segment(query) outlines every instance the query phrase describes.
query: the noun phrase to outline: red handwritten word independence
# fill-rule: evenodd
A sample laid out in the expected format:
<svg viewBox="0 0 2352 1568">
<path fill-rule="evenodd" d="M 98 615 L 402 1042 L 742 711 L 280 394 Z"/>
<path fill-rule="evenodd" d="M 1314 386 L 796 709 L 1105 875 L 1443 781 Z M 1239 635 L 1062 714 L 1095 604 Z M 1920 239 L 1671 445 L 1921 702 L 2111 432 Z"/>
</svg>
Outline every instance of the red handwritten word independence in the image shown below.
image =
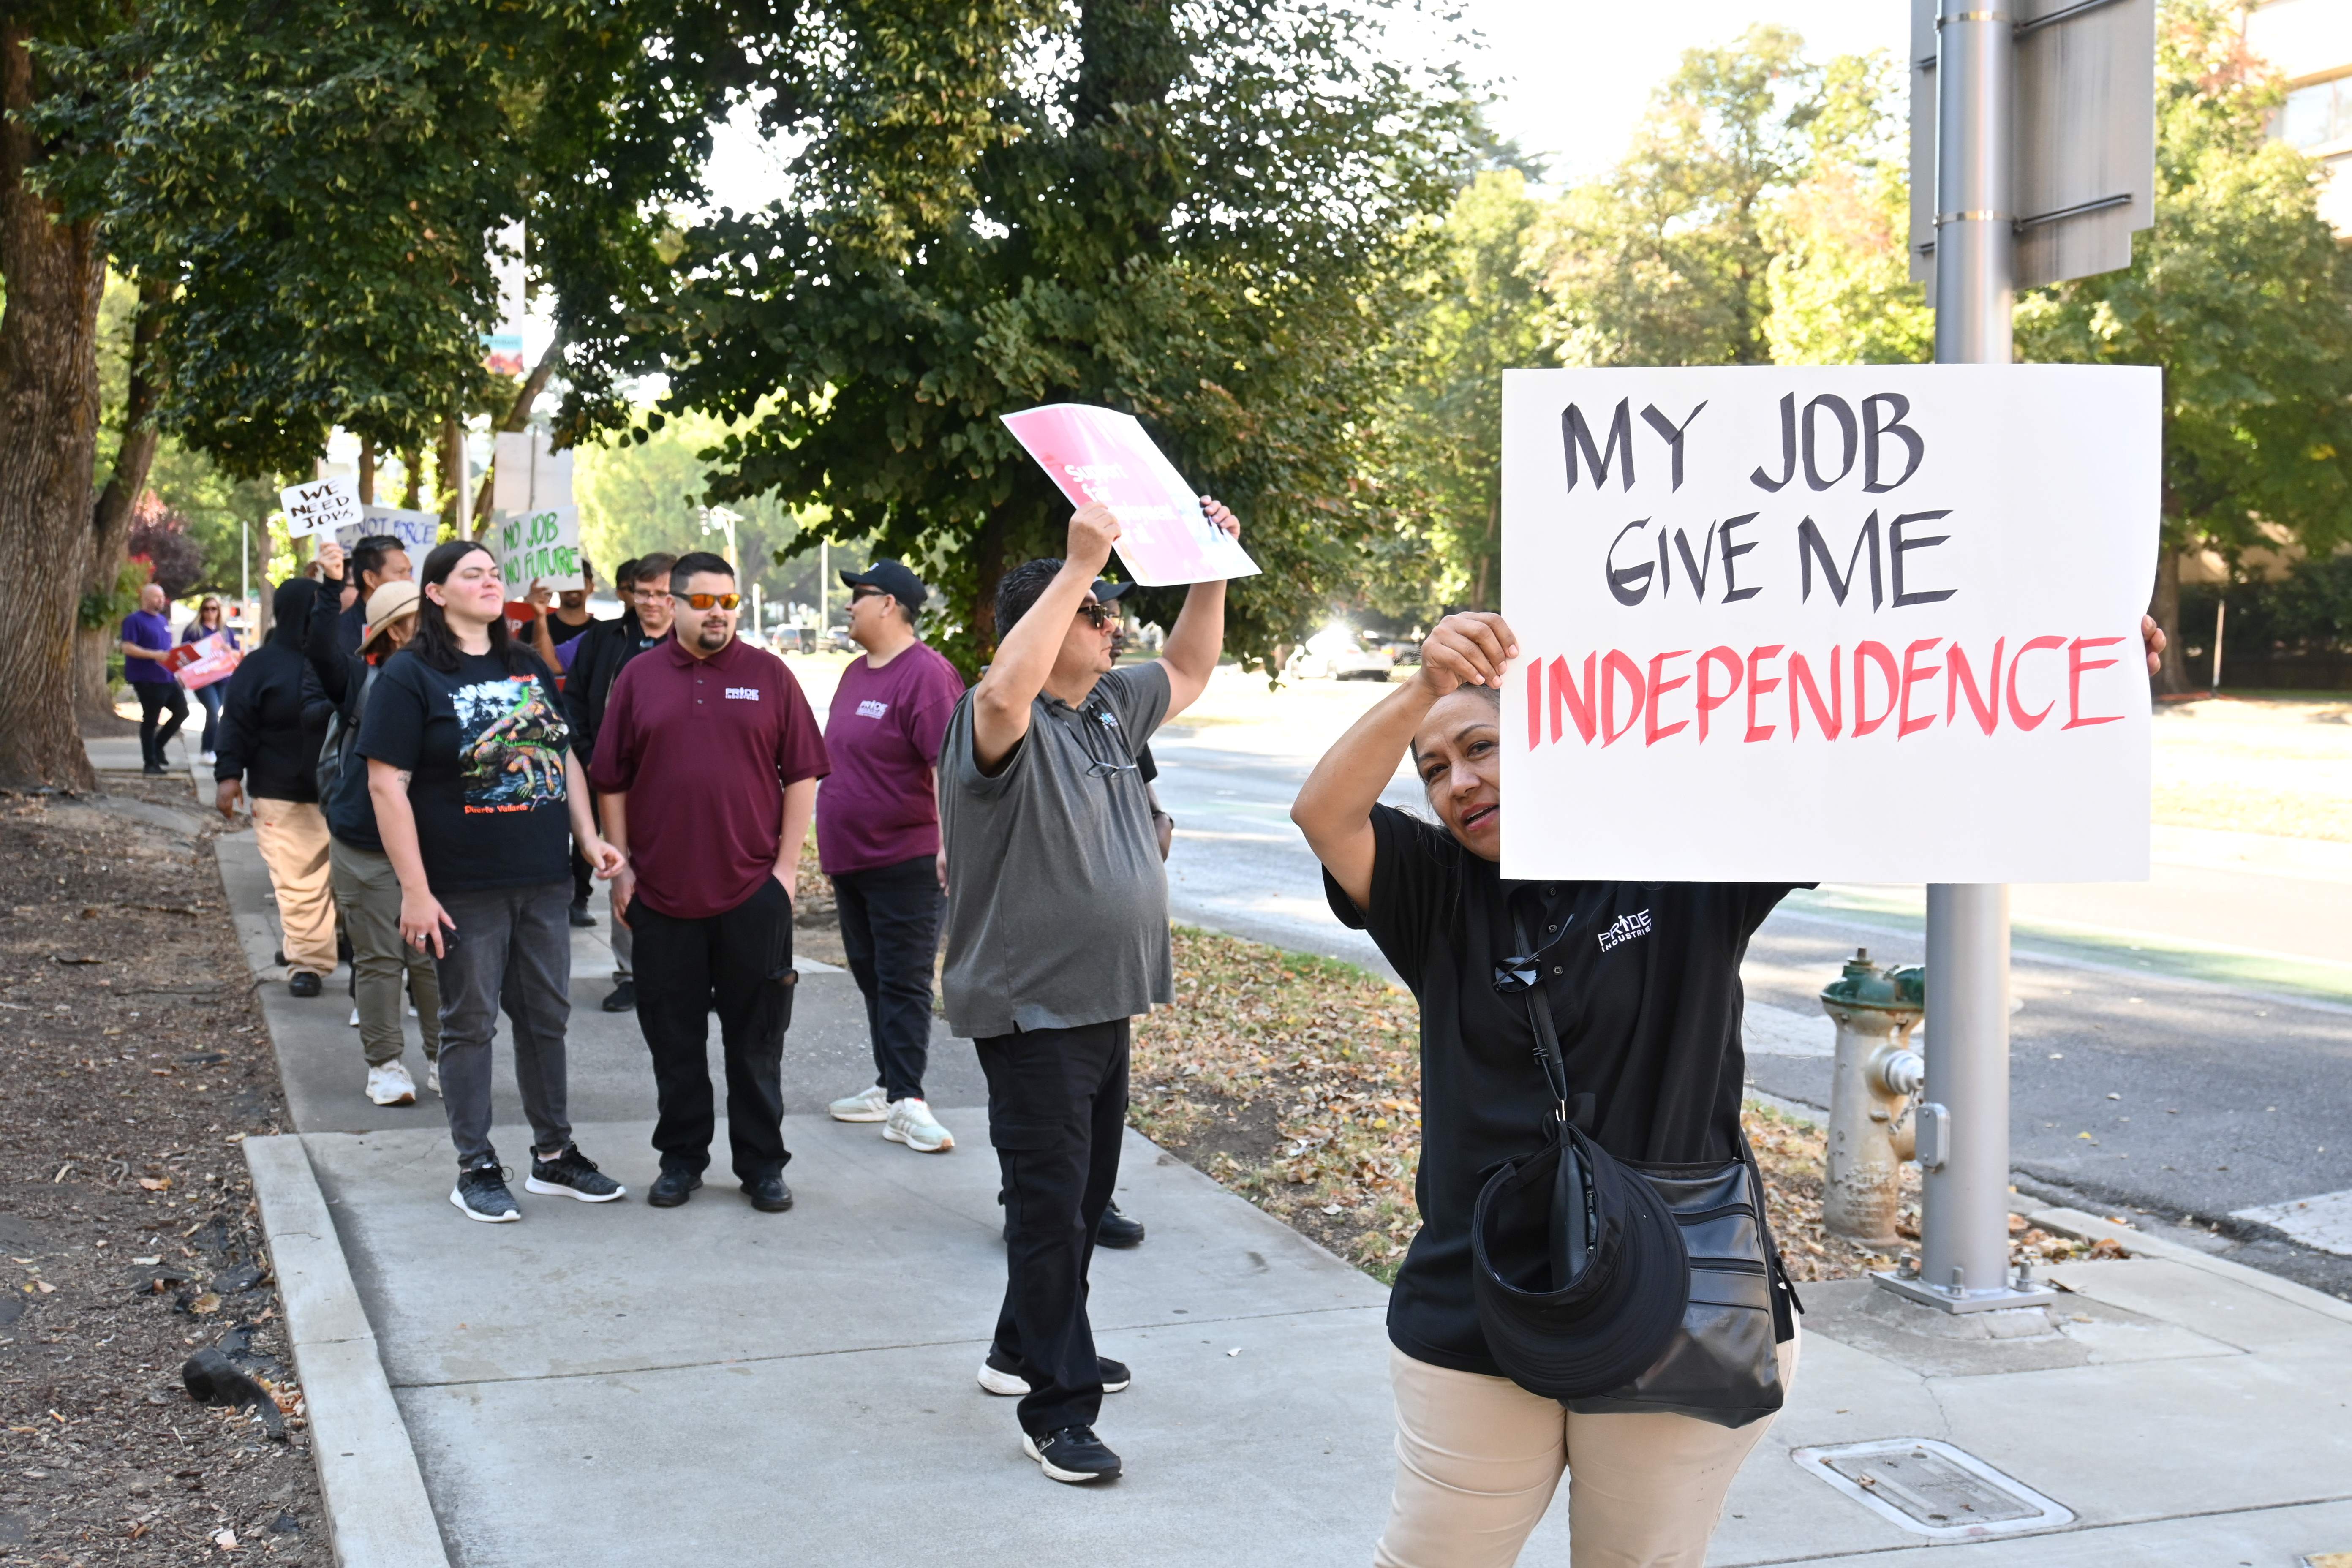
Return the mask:
<svg viewBox="0 0 2352 1568">
<path fill-rule="evenodd" d="M 1824 742 L 1863 739 L 1889 727 L 1898 741 L 1935 727 L 2033 731 L 2053 720 L 2064 731 L 2118 721 L 2121 713 L 2087 711 L 2086 706 L 2108 706 L 2084 689 L 2086 677 L 2126 664 L 2121 658 L 2085 657 L 2126 639 L 2043 635 L 1970 651 L 1958 641 L 1926 637 L 1896 648 L 1873 639 L 1802 653 L 1780 644 L 1668 650 L 1640 658 L 1622 649 L 1586 652 L 1579 668 L 1564 656 L 1532 660 L 1526 678 L 1528 749 L 1576 735 L 1586 744 L 1612 745 L 1638 730 L 1645 748 L 1687 731 L 1696 744 L 1717 735 L 1744 743 L 1816 738 Z"/>
</svg>

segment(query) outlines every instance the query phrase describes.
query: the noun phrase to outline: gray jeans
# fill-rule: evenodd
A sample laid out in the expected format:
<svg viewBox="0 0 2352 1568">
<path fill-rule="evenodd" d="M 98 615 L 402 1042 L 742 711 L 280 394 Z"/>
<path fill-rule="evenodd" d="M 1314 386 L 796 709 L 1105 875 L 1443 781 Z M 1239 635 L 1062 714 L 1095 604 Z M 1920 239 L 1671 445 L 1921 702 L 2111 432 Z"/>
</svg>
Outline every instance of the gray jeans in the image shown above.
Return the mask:
<svg viewBox="0 0 2352 1568">
<path fill-rule="evenodd" d="M 442 1094 L 460 1166 L 496 1161 L 489 1135 L 492 1118 L 492 1045 L 498 1013 L 503 1008 L 512 1029 L 517 1085 L 537 1152 L 557 1152 L 570 1142 L 566 1058 L 571 952 L 568 915 L 572 889 L 568 879 L 538 886 L 439 893 L 456 930 L 444 932 L 446 953 L 439 961 Z"/>
<path fill-rule="evenodd" d="M 404 1052 L 402 986 L 404 977 L 419 1011 L 425 1060 L 437 1061 L 440 1048 L 438 981 L 431 952 L 403 943 L 398 930 L 401 891 L 388 856 L 332 839 L 330 846 L 331 879 L 343 927 L 352 940 L 355 1000 L 364 1056 L 372 1068 L 401 1060 Z"/>
</svg>

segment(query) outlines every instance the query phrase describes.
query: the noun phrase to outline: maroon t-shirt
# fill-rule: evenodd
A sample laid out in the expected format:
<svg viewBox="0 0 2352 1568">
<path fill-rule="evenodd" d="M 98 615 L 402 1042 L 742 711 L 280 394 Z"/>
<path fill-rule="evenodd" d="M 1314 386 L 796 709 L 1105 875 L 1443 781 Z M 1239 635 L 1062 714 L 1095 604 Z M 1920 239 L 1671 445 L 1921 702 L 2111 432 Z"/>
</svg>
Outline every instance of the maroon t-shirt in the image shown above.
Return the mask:
<svg viewBox="0 0 2352 1568">
<path fill-rule="evenodd" d="M 655 911 L 678 919 L 706 919 L 742 905 L 773 871 L 779 850 L 783 789 L 801 780 L 824 776 L 828 770 L 824 742 L 800 685 L 779 658 L 737 640 L 706 660 L 694 658 L 672 637 L 625 666 L 612 686 L 589 776 L 593 789 L 625 794 L 630 859 L 639 895 Z"/>
<path fill-rule="evenodd" d="M 823 870 L 829 875 L 868 869 L 938 854 L 940 839 L 934 775 L 945 730 L 965 687 L 951 663 L 929 647 L 918 641 L 877 670 L 859 656 L 845 669 L 830 707 L 824 739 L 833 771 L 823 786 L 817 809 L 817 834 Z"/>
</svg>

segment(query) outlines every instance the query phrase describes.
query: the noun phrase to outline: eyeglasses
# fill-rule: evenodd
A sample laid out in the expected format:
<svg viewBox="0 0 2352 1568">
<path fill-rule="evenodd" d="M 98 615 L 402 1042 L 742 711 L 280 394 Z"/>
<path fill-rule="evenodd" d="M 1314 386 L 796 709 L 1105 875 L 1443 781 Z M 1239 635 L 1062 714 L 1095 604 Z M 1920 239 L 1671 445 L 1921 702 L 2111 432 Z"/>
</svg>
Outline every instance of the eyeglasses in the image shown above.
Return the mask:
<svg viewBox="0 0 2352 1568">
<path fill-rule="evenodd" d="M 695 611 L 707 611 L 715 607 L 730 611 L 736 609 L 741 602 L 741 595 L 735 593 L 720 594 L 690 594 L 674 596 L 680 598 Z"/>
<path fill-rule="evenodd" d="M 1077 607 L 1076 614 L 1086 616 L 1096 630 L 1100 630 L 1112 623 L 1117 617 L 1117 612 L 1113 607 L 1097 602 L 1081 605 Z"/>
<path fill-rule="evenodd" d="M 1090 709 L 1080 710 L 1077 716 L 1077 731 L 1081 750 L 1088 758 L 1087 776 L 1108 780 L 1124 773 L 1139 771 L 1139 765 L 1132 760 L 1101 756 L 1087 737 L 1090 732 L 1099 729 L 1107 733 L 1112 743 L 1124 757 L 1126 747 L 1123 733 L 1108 721 L 1108 712 Z"/>
<path fill-rule="evenodd" d="M 666 589 L 639 587 L 630 590 L 630 596 L 641 605 L 671 599 L 671 595 Z"/>
</svg>

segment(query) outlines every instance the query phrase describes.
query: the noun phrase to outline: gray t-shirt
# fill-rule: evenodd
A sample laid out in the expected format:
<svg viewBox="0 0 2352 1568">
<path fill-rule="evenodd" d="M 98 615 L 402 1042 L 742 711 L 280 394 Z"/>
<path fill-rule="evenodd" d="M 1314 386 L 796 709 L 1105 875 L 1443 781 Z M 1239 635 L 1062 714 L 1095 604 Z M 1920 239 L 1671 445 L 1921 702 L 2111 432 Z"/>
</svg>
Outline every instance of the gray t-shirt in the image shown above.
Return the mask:
<svg viewBox="0 0 2352 1568">
<path fill-rule="evenodd" d="M 1130 765 L 1166 714 L 1171 693 L 1164 667 L 1156 662 L 1122 668 L 1105 675 L 1078 709 L 1042 694 L 1033 704 L 1030 729 L 997 775 L 982 773 L 972 747 L 972 692 L 966 692 L 950 720 L 940 752 L 940 816 L 948 859 L 949 891 L 943 991 L 950 1028 L 960 1036 L 982 1038 L 1035 1029 L 1074 1027 L 1140 1015 L 1173 1000 L 1165 870 L 1160 859 L 1144 781 Z"/>
</svg>

